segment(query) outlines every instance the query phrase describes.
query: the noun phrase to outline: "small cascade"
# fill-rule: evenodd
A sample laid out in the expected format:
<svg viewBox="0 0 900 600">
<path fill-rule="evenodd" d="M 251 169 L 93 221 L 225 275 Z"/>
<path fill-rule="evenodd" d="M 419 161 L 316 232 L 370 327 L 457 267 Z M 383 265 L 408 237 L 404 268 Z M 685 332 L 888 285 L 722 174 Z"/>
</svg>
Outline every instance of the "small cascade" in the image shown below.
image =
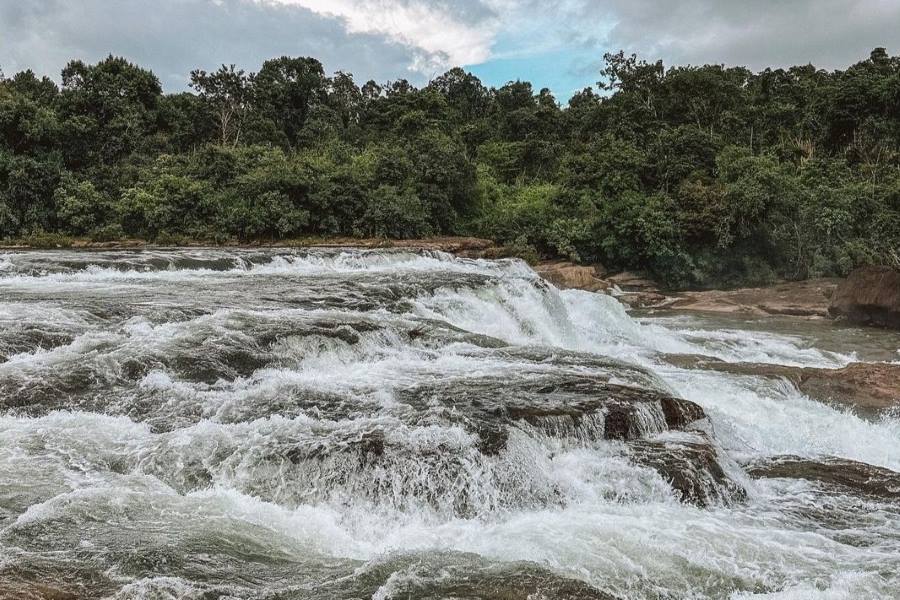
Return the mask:
<svg viewBox="0 0 900 600">
<path fill-rule="evenodd" d="M 158 249 L 138 251 L 0 253 L 0 597 L 183 598 L 524 598 L 572 599 L 809 597 L 810 585 L 835 597 L 890 597 L 900 585 L 900 513 L 895 486 L 900 463 L 897 415 L 867 420 L 805 397 L 789 384 L 675 366 L 665 357 L 684 353 L 719 360 L 838 367 L 850 359 L 797 336 L 752 330 L 703 330 L 669 321 L 633 319 L 613 297 L 555 289 L 519 260 L 485 261 L 410 250 Z"/>
</svg>

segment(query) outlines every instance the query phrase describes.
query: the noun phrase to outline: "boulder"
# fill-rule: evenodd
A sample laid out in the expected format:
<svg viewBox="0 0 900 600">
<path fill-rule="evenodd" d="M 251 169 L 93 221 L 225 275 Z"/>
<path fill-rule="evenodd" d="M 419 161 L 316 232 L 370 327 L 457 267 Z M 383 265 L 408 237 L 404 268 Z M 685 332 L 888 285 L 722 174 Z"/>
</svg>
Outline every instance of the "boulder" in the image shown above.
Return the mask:
<svg viewBox="0 0 900 600">
<path fill-rule="evenodd" d="M 534 267 L 536 273 L 560 289 L 578 289 L 593 292 L 602 291 L 611 287 L 609 282 L 601 278 L 605 271 L 602 265 L 580 265 L 567 261 L 551 261 L 540 263 Z"/>
<path fill-rule="evenodd" d="M 668 481 L 680 501 L 704 507 L 721 503 L 731 503 L 746 499 L 746 490 L 726 473 L 721 464 L 715 448 L 705 435 L 699 432 L 694 432 L 687 436 L 636 440 L 628 444 L 631 457 L 639 464 L 653 469 Z"/>
<path fill-rule="evenodd" d="M 856 407 L 867 410 L 882 410 L 900 406 L 900 365 L 885 363 L 853 363 L 841 369 L 803 369 L 799 389 L 812 397 L 826 400 L 850 402 Z"/>
<path fill-rule="evenodd" d="M 616 384 L 589 377 L 568 376 L 564 378 L 551 378 L 539 383 L 535 381 L 510 382 L 498 390 L 495 382 L 483 381 L 454 382 L 410 388 L 401 392 L 398 399 L 411 406 L 425 408 L 444 405 L 452 419 L 477 436 L 479 450 L 486 455 L 496 455 L 505 450 L 511 428 L 525 427 L 555 438 L 592 442 L 599 439 L 629 441 L 666 431 L 683 429 L 706 417 L 700 405 L 660 391 Z"/>
<path fill-rule="evenodd" d="M 900 270 L 886 266 L 866 266 L 854 270 L 847 279 L 837 287 L 828 310 L 832 316 L 842 318 L 852 323 L 900 329 Z"/>
</svg>

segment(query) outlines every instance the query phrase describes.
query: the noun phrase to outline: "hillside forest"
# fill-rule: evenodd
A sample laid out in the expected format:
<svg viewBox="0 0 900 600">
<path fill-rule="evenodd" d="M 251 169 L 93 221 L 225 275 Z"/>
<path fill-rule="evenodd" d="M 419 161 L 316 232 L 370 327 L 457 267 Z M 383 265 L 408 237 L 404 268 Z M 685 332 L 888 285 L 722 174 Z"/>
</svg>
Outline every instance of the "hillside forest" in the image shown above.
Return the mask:
<svg viewBox="0 0 900 600">
<path fill-rule="evenodd" d="M 190 73 L 190 91 L 165 93 L 152 71 L 113 55 L 93 65 L 73 59 L 56 80 L 26 70 L 0 78 L 0 237 L 8 242 L 64 244 L 75 237 L 102 241 L 137 238 L 162 244 L 248 242 L 336 236 L 408 238 L 436 235 L 471 235 L 493 239 L 523 258 L 556 257 L 646 272 L 672 287 L 707 287 L 843 275 L 859 264 L 900 264 L 900 58 L 879 47 L 867 58 L 843 70 L 827 71 L 808 65 L 760 71 L 717 65 L 669 67 L 620 52 L 606 54 L 597 85 L 577 93 L 564 105 L 549 91 L 518 80 L 494 89 L 457 67 L 419 88 L 402 79 L 385 83 L 358 82 L 347 72 L 328 74 L 317 59 L 285 57 L 268 60 L 253 74 L 231 66 Z"/>
</svg>

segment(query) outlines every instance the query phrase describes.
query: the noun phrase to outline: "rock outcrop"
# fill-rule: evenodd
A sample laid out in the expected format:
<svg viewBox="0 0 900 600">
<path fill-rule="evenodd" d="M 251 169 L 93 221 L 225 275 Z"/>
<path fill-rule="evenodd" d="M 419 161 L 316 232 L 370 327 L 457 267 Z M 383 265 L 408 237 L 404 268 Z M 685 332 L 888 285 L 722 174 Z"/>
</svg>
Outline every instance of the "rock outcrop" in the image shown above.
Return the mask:
<svg viewBox="0 0 900 600">
<path fill-rule="evenodd" d="M 845 367 L 838 369 L 808 368 L 758 363 L 731 363 L 712 358 L 693 355 L 674 355 L 667 357 L 668 362 L 684 368 L 699 368 L 741 375 L 784 378 L 791 382 L 801 391 L 814 399 L 852 406 L 864 412 L 880 411 L 900 405 L 900 365 L 888 363 L 852 363 Z"/>
<path fill-rule="evenodd" d="M 656 471 L 671 485 L 675 494 L 681 501 L 702 506 L 744 499 L 745 491 L 739 482 L 732 480 L 721 465 L 713 441 L 702 429 L 699 422 L 706 418 L 703 408 L 693 402 L 659 391 L 609 383 L 592 378 L 569 377 L 546 382 L 542 385 L 533 382 L 511 383 L 500 391 L 494 387 L 488 391 L 481 385 L 461 382 L 406 390 L 401 394 L 402 401 L 413 406 L 445 405 L 464 428 L 475 435 L 479 452 L 488 457 L 498 456 L 506 450 L 515 429 L 571 442 L 592 444 L 599 440 L 622 442 L 631 461 Z M 384 448 L 368 441 L 360 451 L 376 457 Z"/>
<path fill-rule="evenodd" d="M 607 278 L 610 283 L 618 287 L 625 292 L 658 292 L 658 284 L 640 274 L 628 271 L 624 271 L 610 276 Z"/>
<path fill-rule="evenodd" d="M 803 458 L 795 456 L 779 456 L 748 465 L 745 471 L 754 478 L 792 478 L 818 482 L 833 487 L 843 488 L 864 496 L 885 500 L 900 500 L 900 473 L 884 468 L 842 458 L 828 457 L 817 459 Z"/>
<path fill-rule="evenodd" d="M 579 289 L 594 292 L 606 290 L 611 287 L 610 283 L 602 278 L 606 270 L 599 264 L 590 266 L 580 265 L 567 261 L 550 261 L 540 263 L 534 267 L 536 273 L 560 289 Z"/>
<path fill-rule="evenodd" d="M 817 279 L 798 282 L 787 282 L 767 287 L 730 290 L 718 290 L 683 292 L 670 307 L 681 310 L 758 315 L 780 315 L 802 317 L 826 317 L 831 296 L 838 284 L 836 279 Z"/>
<path fill-rule="evenodd" d="M 866 266 L 854 270 L 847 279 L 838 286 L 833 296 L 829 311 L 832 316 L 842 318 L 852 323 L 900 329 L 900 270 L 885 266 Z"/>
<path fill-rule="evenodd" d="M 746 490 L 738 483 L 729 477 L 721 465 L 715 448 L 707 437 L 699 432 L 695 432 L 682 438 L 672 436 L 632 441 L 629 446 L 632 458 L 638 463 L 653 469 L 668 481 L 676 495 L 681 501 L 704 507 L 719 503 L 728 503 L 746 499 Z"/>
<path fill-rule="evenodd" d="M 829 304 L 839 279 L 819 279 L 796 282 L 783 282 L 772 286 L 729 290 L 688 291 L 670 294 L 662 292 L 657 283 L 640 274 L 628 271 L 610 275 L 599 265 L 585 266 L 566 261 L 547 261 L 539 264 L 533 268 L 542 277 L 561 289 L 580 289 L 593 292 L 603 292 L 611 295 L 630 308 L 672 309 L 705 312 L 762 316 L 776 315 L 809 318 L 823 318 L 829 316 Z"/>
</svg>

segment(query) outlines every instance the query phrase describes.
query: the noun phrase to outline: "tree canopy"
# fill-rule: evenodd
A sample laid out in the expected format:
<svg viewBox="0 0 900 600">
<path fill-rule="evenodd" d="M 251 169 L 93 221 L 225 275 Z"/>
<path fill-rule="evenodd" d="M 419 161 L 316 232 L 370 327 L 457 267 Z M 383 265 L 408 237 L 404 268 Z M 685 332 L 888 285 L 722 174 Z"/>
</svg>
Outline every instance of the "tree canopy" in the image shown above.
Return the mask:
<svg viewBox="0 0 900 600">
<path fill-rule="evenodd" d="M 613 269 L 642 269 L 675 286 L 698 286 L 764 282 L 768 280 L 844 274 L 858 264 L 900 262 L 900 59 L 880 48 L 845 70 L 826 71 L 807 65 L 759 71 L 716 65 L 667 67 L 619 52 L 606 55 L 599 83 L 576 94 L 563 107 L 549 90 L 516 80 L 495 89 L 456 67 L 419 89 L 405 80 L 357 83 L 349 72 L 329 75 L 316 58 L 286 56 L 268 60 L 253 74 L 227 64 L 212 72 L 197 69 L 190 74 L 191 92 L 164 94 L 154 73 L 114 55 L 92 65 L 75 59 L 62 70 L 60 84 L 27 70 L 0 78 L 0 238 L 12 239 L 51 234 L 109 240 L 128 236 L 159 241 L 189 239 L 209 241 L 275 239 L 312 235 L 414 237 L 435 234 L 469 234 L 490 237 L 528 256 L 563 256 L 583 262 L 600 261 Z"/>
</svg>

